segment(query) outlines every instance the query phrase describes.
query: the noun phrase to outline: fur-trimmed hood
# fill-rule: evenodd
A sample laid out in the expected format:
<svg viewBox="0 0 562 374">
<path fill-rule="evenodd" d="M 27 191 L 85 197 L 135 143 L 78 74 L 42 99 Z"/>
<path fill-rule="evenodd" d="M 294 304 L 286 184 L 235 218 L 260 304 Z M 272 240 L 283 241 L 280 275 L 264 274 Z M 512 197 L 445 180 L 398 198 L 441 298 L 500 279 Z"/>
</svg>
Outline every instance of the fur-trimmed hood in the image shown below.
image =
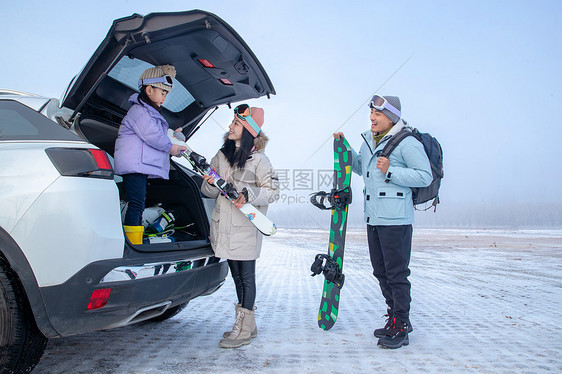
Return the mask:
<svg viewBox="0 0 562 374">
<path fill-rule="evenodd" d="M 269 140 L 269 138 L 265 135 L 263 131 L 262 130 L 254 140 L 254 146 L 257 151 L 259 151 L 264 150 Z"/>
</svg>

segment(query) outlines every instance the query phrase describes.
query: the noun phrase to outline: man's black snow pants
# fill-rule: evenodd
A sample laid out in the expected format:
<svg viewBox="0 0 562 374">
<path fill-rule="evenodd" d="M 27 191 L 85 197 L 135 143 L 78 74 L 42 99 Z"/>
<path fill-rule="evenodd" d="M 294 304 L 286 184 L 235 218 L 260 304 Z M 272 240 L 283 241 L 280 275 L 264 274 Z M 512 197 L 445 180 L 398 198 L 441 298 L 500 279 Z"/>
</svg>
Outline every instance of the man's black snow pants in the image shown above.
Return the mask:
<svg viewBox="0 0 562 374">
<path fill-rule="evenodd" d="M 388 307 L 396 318 L 404 322 L 409 322 L 409 314 L 411 298 L 410 293 L 411 285 L 407 278 L 410 275 L 409 264 L 411 253 L 412 234 L 413 230 L 412 225 L 378 226 L 367 225 L 367 228 L 370 257 L 374 276 L 378 279 L 382 293 Z"/>
</svg>

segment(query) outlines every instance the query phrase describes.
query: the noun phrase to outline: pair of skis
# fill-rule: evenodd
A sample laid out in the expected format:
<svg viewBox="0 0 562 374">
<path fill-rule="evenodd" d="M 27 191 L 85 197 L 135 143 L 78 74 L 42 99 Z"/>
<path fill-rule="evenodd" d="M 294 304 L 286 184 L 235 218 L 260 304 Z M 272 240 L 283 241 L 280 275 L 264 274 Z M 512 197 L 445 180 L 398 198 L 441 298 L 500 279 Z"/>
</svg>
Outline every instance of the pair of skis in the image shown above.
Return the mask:
<svg viewBox="0 0 562 374">
<path fill-rule="evenodd" d="M 205 158 L 192 150 L 186 143 L 181 132 L 175 132 L 169 128 L 167 135 L 174 144 L 186 147 L 188 149 L 181 155 L 187 159 L 197 173 L 203 176 L 208 175 L 214 177 L 214 186 L 218 188 L 222 195 L 232 202 L 238 198 L 239 194 L 232 184 L 228 183 L 210 167 Z M 239 209 L 262 234 L 268 236 L 275 234 L 277 229 L 274 223 L 250 203 L 246 203 Z"/>
<path fill-rule="evenodd" d="M 334 173 L 333 188 L 330 193 L 322 191 L 313 194 L 310 200 L 312 204 L 321 209 L 332 210 L 328 254 L 317 254 L 311 268 L 312 276 L 322 273 L 325 277 L 318 317 L 318 324 L 321 329 L 328 330 L 333 327 L 337 319 L 341 289 L 344 283 L 345 277 L 343 273 L 343 261 L 348 211 L 348 205 L 352 202 L 352 197 L 350 185 L 351 181 L 352 155 L 351 147 L 345 138 L 334 139 Z M 327 207 L 325 203 L 326 199 L 331 205 Z"/>
</svg>

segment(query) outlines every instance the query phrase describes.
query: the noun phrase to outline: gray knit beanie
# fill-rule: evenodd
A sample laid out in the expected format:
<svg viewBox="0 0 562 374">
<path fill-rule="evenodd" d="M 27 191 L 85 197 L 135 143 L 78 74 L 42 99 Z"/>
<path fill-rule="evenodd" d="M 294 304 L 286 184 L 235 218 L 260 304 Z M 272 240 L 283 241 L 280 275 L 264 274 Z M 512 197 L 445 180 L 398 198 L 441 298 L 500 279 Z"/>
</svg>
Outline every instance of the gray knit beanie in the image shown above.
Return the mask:
<svg viewBox="0 0 562 374">
<path fill-rule="evenodd" d="M 143 85 L 149 85 L 155 87 L 160 88 L 170 93 L 172 86 L 159 82 L 150 82 L 151 78 L 158 78 L 163 77 L 167 75 L 174 79 L 176 75 L 176 71 L 173 65 L 162 65 L 146 69 L 139 78 L 139 89 Z M 143 82 L 143 80 L 149 81 L 150 83 Z"/>
<path fill-rule="evenodd" d="M 401 111 L 401 105 L 400 100 L 398 97 L 394 96 L 381 96 L 382 97 L 390 104 L 399 111 Z M 384 114 L 395 124 L 399 121 L 401 117 L 393 113 L 387 109 L 383 109 L 381 112 Z M 376 96 L 380 96 L 381 95 L 374 95 L 370 102 L 374 101 Z"/>
<path fill-rule="evenodd" d="M 401 111 L 401 105 L 400 100 L 398 97 L 394 96 L 383 96 L 390 104 L 400 111 Z M 382 112 L 395 124 L 400 120 L 400 117 L 386 109 L 385 108 Z"/>
</svg>

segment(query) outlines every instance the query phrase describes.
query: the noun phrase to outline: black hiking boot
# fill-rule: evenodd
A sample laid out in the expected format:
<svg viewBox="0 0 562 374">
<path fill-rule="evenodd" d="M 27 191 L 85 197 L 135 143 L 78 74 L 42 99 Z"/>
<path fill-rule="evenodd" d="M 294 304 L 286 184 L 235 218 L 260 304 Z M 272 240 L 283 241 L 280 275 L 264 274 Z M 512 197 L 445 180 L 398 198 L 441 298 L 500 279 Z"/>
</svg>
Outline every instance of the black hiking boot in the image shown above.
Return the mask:
<svg viewBox="0 0 562 374">
<path fill-rule="evenodd" d="M 387 314 L 383 315 L 383 317 L 387 317 L 386 323 L 384 327 L 383 328 L 375 329 L 374 332 L 374 336 L 378 338 L 381 338 L 385 336 L 392 326 L 394 317 L 391 309 L 387 309 Z M 408 333 L 412 333 L 413 329 L 412 325 L 408 323 Z"/>
<path fill-rule="evenodd" d="M 391 309 L 387 309 L 387 313 L 382 317 L 387 317 L 385 326 L 383 328 L 379 328 L 374 330 L 374 336 L 378 338 L 383 338 L 392 326 L 393 318 L 393 313 Z"/>
<path fill-rule="evenodd" d="M 402 322 L 396 318 L 392 318 L 392 325 L 385 335 L 379 339 L 377 344 L 383 348 L 396 349 L 409 344 L 409 340 L 408 336 L 410 325 L 408 322 Z"/>
</svg>

